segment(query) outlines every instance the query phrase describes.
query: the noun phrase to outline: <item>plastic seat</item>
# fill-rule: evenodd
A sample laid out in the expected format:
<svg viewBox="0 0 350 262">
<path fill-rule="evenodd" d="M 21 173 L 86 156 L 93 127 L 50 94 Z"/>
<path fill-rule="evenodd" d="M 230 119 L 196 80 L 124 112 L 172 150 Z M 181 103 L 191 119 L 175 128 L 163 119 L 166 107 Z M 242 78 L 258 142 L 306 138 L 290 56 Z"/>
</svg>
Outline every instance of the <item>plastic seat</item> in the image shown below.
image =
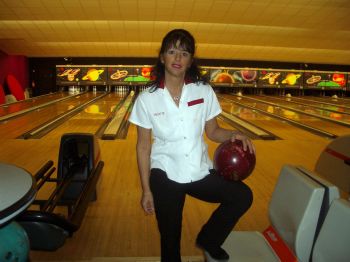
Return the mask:
<svg viewBox="0 0 350 262">
<path fill-rule="evenodd" d="M 311 171 L 301 166 L 297 166 L 297 170 L 298 169 L 306 175 L 310 177 L 312 179 L 317 182 L 325 188 L 325 194 L 322 212 L 324 212 L 324 216 L 325 216 L 333 200 L 341 198 L 340 197 L 340 195 L 339 188 L 335 185 L 329 181 L 323 178 L 318 175 L 313 171 Z"/>
<path fill-rule="evenodd" d="M 306 175 L 295 167 L 286 164 L 281 170 L 280 175 L 273 193 L 269 208 L 269 217 L 271 222 L 271 226 L 263 232 L 256 232 L 234 231 L 230 234 L 223 245 L 223 247 L 230 255 L 230 261 L 266 261 L 270 262 L 275 261 L 309 261 L 322 204 L 325 191 L 324 187 Z"/>
<path fill-rule="evenodd" d="M 350 261 L 350 245 L 349 247 L 350 239 L 350 203 L 343 199 L 339 199 L 333 201 L 323 224 L 320 232 L 316 241 L 312 256 L 312 262 L 325 262 L 332 261 L 343 262 Z"/>
<path fill-rule="evenodd" d="M 18 81 L 13 75 L 9 74 L 6 79 L 8 87 L 11 93 L 16 99 L 18 101 L 24 100 L 25 98 L 24 94 L 24 90 L 20 83 Z"/>
<path fill-rule="evenodd" d="M 10 94 L 9 94 L 5 96 L 5 102 L 6 104 L 13 103 L 18 101 L 15 97 L 14 95 Z"/>
</svg>

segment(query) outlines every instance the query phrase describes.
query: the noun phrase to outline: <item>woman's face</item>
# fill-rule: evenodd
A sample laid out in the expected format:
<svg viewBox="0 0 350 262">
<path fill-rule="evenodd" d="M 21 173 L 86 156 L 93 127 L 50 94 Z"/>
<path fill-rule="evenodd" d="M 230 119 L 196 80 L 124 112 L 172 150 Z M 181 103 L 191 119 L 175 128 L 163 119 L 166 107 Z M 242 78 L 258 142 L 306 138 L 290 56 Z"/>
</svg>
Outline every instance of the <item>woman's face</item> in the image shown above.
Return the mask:
<svg viewBox="0 0 350 262">
<path fill-rule="evenodd" d="M 187 70 L 191 65 L 192 63 L 192 55 L 181 47 L 179 41 L 178 41 L 175 46 L 173 46 L 161 54 L 160 59 L 163 64 L 164 64 L 165 68 L 165 74 L 169 74 L 176 77 L 180 77 L 184 78 Z"/>
</svg>

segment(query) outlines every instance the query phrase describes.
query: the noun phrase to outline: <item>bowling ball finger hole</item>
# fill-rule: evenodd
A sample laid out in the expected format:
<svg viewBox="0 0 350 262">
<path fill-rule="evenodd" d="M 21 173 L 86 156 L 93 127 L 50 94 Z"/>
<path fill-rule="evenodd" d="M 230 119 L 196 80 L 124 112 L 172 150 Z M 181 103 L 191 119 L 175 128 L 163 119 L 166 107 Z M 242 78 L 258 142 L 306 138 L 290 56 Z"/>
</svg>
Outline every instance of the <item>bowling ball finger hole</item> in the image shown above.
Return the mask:
<svg viewBox="0 0 350 262">
<path fill-rule="evenodd" d="M 5 258 L 5 259 L 9 261 L 13 259 L 13 253 L 9 251 L 9 252 L 6 253 Z"/>
</svg>

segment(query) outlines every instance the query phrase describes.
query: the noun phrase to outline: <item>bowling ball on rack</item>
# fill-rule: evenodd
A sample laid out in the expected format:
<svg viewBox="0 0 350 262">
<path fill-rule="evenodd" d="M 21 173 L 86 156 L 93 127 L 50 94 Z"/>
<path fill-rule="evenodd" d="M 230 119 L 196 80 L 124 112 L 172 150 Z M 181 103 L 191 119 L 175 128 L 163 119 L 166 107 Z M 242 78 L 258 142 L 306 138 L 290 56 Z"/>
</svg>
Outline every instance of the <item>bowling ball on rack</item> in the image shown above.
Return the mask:
<svg viewBox="0 0 350 262">
<path fill-rule="evenodd" d="M 213 160 L 214 168 L 218 174 L 226 179 L 234 181 L 243 180 L 251 174 L 255 167 L 256 161 L 256 157 L 254 153 L 250 153 L 249 148 L 245 152 L 243 149 L 243 143 L 239 140 L 235 140 L 234 142 L 227 140 L 219 145 L 215 151 Z"/>
</svg>

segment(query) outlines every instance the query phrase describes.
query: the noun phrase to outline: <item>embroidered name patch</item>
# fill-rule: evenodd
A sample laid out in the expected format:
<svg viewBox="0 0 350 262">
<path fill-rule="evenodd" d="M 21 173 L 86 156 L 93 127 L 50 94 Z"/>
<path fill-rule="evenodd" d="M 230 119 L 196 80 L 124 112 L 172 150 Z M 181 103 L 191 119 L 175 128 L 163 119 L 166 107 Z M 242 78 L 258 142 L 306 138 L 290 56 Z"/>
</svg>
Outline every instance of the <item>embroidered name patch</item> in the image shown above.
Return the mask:
<svg viewBox="0 0 350 262">
<path fill-rule="evenodd" d="M 202 98 L 194 100 L 193 100 L 189 102 L 188 101 L 188 106 L 191 106 L 196 105 L 202 103 L 204 103 L 204 99 Z"/>
<path fill-rule="evenodd" d="M 160 116 L 165 115 L 165 112 L 157 112 L 152 115 L 156 116 Z"/>
</svg>

